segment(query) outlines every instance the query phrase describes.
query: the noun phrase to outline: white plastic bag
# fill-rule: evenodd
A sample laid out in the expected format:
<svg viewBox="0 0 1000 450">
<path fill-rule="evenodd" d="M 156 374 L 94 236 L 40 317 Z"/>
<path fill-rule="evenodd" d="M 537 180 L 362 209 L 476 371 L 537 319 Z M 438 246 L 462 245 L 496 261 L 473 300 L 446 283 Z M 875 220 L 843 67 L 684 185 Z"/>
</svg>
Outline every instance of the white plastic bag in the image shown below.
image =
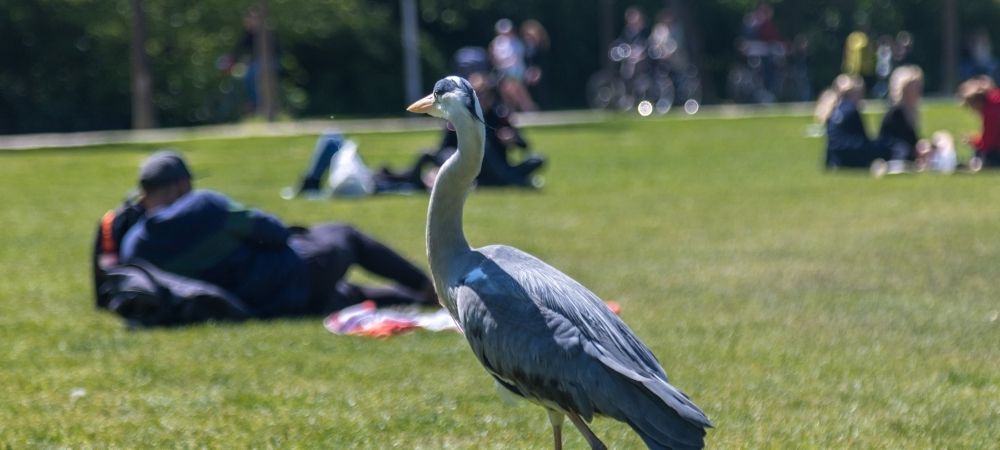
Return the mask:
<svg viewBox="0 0 1000 450">
<path fill-rule="evenodd" d="M 954 139 L 950 133 L 942 131 L 938 131 L 933 134 L 932 141 L 933 148 L 929 163 L 929 170 L 950 174 L 956 170 L 957 164 L 957 159 L 954 147 Z"/>
<path fill-rule="evenodd" d="M 334 196 L 347 197 L 361 197 L 373 194 L 375 185 L 371 172 L 364 163 L 360 156 L 355 142 L 347 139 L 331 159 L 331 167 L 328 182 Z"/>
</svg>

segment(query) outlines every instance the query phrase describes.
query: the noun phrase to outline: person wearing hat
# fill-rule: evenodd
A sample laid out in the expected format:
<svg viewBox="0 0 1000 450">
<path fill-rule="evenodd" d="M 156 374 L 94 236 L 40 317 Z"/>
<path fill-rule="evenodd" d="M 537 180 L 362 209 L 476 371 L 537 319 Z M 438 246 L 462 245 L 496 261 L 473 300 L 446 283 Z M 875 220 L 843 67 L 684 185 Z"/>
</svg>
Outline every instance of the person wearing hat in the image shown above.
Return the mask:
<svg viewBox="0 0 1000 450">
<path fill-rule="evenodd" d="M 436 302 L 430 280 L 422 271 L 387 246 L 346 224 L 330 223 L 307 228 L 287 226 L 274 216 L 256 209 L 248 209 L 217 192 L 193 189 L 191 172 L 182 154 L 172 150 L 162 150 L 151 155 L 141 165 L 138 180 L 140 193 L 135 203 L 141 214 L 121 239 L 118 255 L 122 264 L 141 260 L 169 272 L 211 283 L 229 291 L 245 303 L 254 317 L 265 318 L 329 313 L 370 298 L 381 306 L 401 303 L 428 304 Z M 358 286 L 344 280 L 347 270 L 355 264 L 394 283 L 389 287 Z"/>
<path fill-rule="evenodd" d="M 958 95 L 963 105 L 979 113 L 982 118 L 982 131 L 980 135 L 969 138 L 965 141 L 972 146 L 983 167 L 1000 167 L 1000 90 L 988 76 L 978 76 L 965 81 L 958 87 Z"/>
</svg>

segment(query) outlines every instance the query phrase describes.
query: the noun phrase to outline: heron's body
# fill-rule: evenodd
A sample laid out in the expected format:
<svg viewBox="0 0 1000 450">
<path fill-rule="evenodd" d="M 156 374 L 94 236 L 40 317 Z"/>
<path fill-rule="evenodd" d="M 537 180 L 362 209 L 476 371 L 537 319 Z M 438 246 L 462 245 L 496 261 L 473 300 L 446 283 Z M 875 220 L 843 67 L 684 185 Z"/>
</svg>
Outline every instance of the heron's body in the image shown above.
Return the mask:
<svg viewBox="0 0 1000 450">
<path fill-rule="evenodd" d="M 497 382 L 511 392 L 546 407 L 552 421 L 556 447 L 560 448 L 562 415 L 567 415 L 595 449 L 604 446 L 586 425 L 595 415 L 603 415 L 628 423 L 651 448 L 702 448 L 708 418 L 681 392 L 668 383 L 666 374 L 652 353 L 598 297 L 570 277 L 538 259 L 513 247 L 496 245 L 473 250 L 466 241 L 462 227 L 462 208 L 482 160 L 484 130 L 478 104 L 467 81 L 451 77 L 439 81 L 432 96 L 424 98 L 457 128 L 460 150 L 442 167 L 432 192 L 428 215 L 427 244 L 432 276 L 440 299 L 462 329 L 476 357 Z M 463 92 L 468 97 L 465 112 L 457 106 Z"/>
</svg>

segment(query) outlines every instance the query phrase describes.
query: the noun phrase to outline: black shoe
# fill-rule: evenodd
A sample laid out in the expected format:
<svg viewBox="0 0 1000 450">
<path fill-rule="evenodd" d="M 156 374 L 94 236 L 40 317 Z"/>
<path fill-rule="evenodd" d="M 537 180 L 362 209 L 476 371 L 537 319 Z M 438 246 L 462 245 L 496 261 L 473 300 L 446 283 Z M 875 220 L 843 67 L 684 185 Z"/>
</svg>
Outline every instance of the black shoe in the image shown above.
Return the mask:
<svg viewBox="0 0 1000 450">
<path fill-rule="evenodd" d="M 307 178 L 302 180 L 298 190 L 298 195 L 303 195 L 320 191 L 320 184 L 321 180 L 317 179 L 309 179 Z"/>
</svg>

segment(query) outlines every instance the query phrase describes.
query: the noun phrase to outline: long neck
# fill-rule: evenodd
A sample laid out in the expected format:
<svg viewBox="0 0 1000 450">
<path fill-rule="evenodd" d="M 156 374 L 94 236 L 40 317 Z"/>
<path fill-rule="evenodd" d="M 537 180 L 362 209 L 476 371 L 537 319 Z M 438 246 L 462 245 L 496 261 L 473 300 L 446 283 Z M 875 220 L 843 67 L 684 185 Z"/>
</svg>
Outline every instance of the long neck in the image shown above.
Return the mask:
<svg viewBox="0 0 1000 450">
<path fill-rule="evenodd" d="M 436 283 L 441 283 L 450 272 L 451 264 L 457 262 L 471 250 L 464 234 L 462 222 L 463 209 L 466 197 L 476 177 L 480 171 L 483 157 L 485 128 L 482 124 L 463 117 L 455 124 L 458 141 L 458 150 L 445 163 L 439 172 L 432 190 L 429 204 L 426 240 L 431 271 Z"/>
</svg>

